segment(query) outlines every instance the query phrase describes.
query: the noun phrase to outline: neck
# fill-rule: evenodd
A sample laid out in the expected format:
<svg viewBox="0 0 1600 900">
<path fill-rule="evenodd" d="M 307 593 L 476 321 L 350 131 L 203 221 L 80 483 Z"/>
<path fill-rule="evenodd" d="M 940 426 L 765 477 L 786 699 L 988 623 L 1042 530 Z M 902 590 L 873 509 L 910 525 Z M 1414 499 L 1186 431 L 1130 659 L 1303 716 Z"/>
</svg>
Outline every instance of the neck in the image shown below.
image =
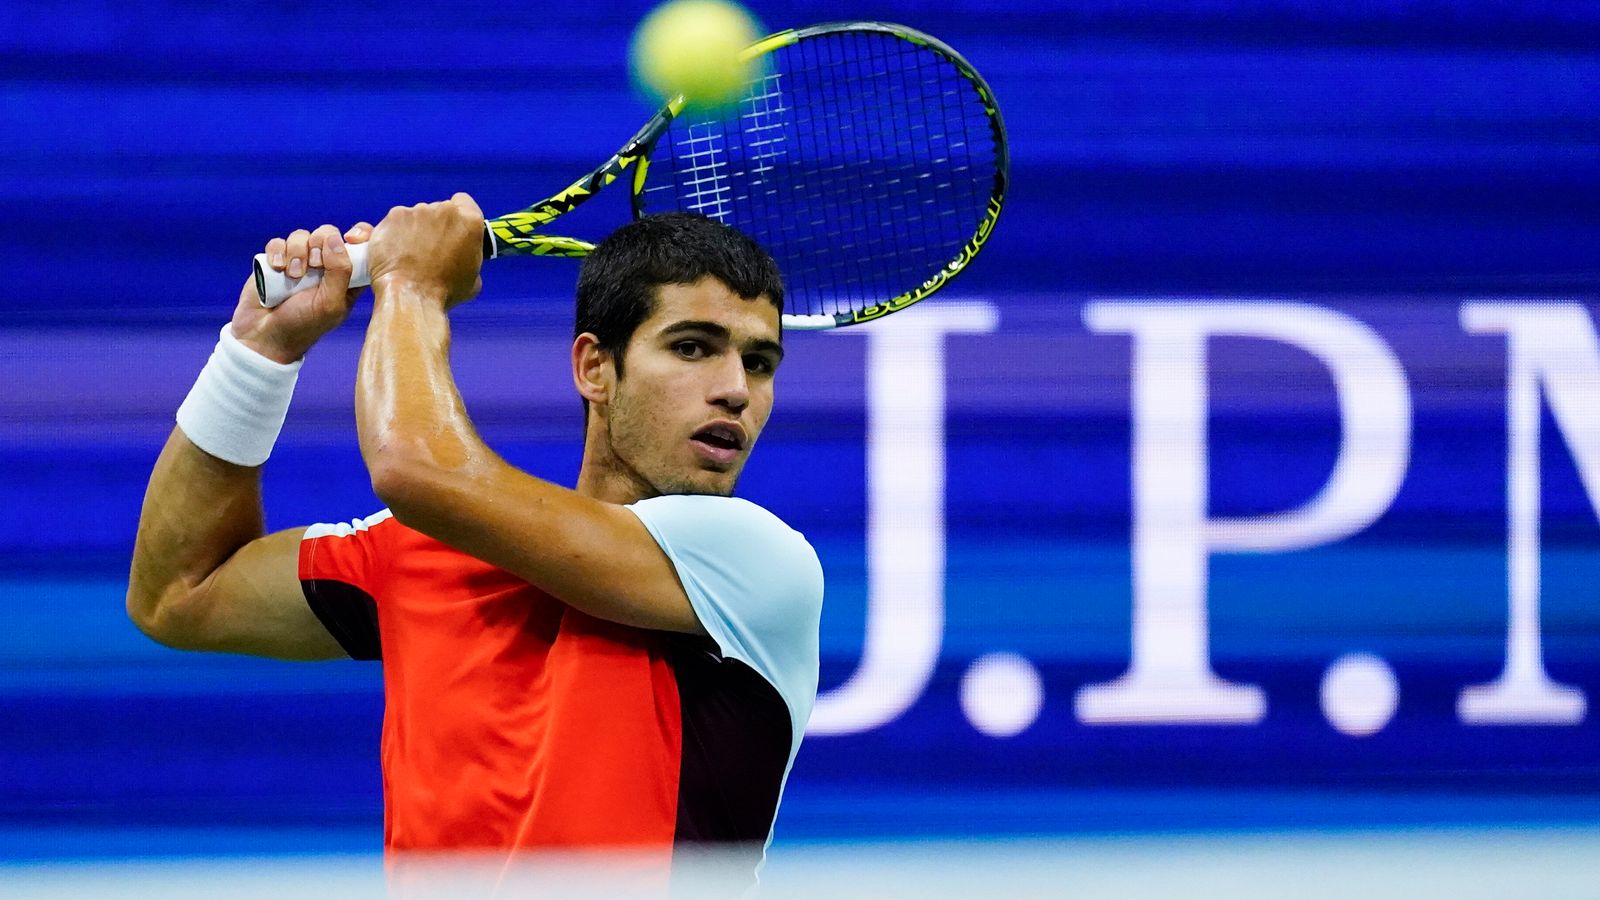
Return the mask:
<svg viewBox="0 0 1600 900">
<path fill-rule="evenodd" d="M 612 448 L 604 418 L 591 408 L 586 418 L 584 450 L 575 490 L 580 494 L 610 503 L 627 504 L 656 495 L 657 491 L 624 461 L 618 458 Z"/>
</svg>

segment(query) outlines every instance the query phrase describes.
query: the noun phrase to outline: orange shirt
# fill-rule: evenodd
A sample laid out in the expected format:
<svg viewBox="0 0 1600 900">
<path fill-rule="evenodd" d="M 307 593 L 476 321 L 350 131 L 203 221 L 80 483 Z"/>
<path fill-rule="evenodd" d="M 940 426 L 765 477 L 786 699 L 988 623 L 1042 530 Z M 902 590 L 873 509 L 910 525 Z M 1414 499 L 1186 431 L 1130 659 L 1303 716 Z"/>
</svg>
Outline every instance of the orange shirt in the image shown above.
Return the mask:
<svg viewBox="0 0 1600 900">
<path fill-rule="evenodd" d="M 596 619 L 566 605 L 513 576 L 403 526 L 385 511 L 358 523 L 310 527 L 301 542 L 298 576 L 311 609 L 354 658 L 383 659 L 385 708 L 381 749 L 387 850 L 523 850 L 584 847 L 661 848 L 708 841 L 745 843 L 758 851 L 769 838 L 781 790 L 798 741 L 794 706 L 811 700 L 788 701 L 758 668 L 715 640 L 643 630 Z M 717 614 L 695 601 L 702 620 Z"/>
</svg>

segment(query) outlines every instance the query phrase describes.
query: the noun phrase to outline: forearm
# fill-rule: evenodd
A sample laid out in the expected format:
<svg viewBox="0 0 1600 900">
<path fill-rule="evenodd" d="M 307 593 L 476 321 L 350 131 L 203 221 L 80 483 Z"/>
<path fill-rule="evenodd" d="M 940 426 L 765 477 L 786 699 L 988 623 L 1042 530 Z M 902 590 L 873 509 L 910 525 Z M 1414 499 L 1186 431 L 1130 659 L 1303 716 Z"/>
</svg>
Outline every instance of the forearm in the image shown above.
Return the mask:
<svg viewBox="0 0 1600 900">
<path fill-rule="evenodd" d="M 179 599 L 195 589 L 241 547 L 265 533 L 260 488 L 260 469 L 231 464 L 208 454 L 196 447 L 179 428 L 175 428 L 157 460 L 143 502 L 129 578 L 128 611 L 134 621 L 150 633 L 164 631 L 159 620 L 174 613 Z"/>
<path fill-rule="evenodd" d="M 407 283 L 375 285 L 373 313 L 361 356 L 357 382 L 356 409 L 360 447 L 376 492 L 402 522 L 437 539 L 456 544 L 471 538 L 461 531 L 474 525 L 474 497 L 495 496 L 498 481 L 516 472 L 484 443 L 468 416 L 449 364 L 450 324 L 440 301 Z M 564 489 L 538 482 L 552 491 L 567 493 Z"/>
<path fill-rule="evenodd" d="M 438 481 L 471 477 L 473 470 L 493 458 L 469 420 L 449 365 L 450 329 L 448 317 L 438 300 L 408 283 L 375 285 L 374 308 L 361 356 L 357 378 L 356 409 L 360 449 L 380 498 L 401 483 L 431 472 Z"/>
<path fill-rule="evenodd" d="M 157 461 L 144 499 L 130 572 L 127 607 L 130 617 L 150 636 L 174 645 L 187 645 L 210 626 L 206 593 L 216 572 L 242 547 L 264 534 L 260 489 L 260 467 L 271 453 L 292 396 L 300 365 L 267 358 L 235 337 L 232 324 L 224 327 L 213 352 L 177 413 L 177 425 Z M 246 582 L 256 581 L 253 568 L 246 566 Z"/>
</svg>

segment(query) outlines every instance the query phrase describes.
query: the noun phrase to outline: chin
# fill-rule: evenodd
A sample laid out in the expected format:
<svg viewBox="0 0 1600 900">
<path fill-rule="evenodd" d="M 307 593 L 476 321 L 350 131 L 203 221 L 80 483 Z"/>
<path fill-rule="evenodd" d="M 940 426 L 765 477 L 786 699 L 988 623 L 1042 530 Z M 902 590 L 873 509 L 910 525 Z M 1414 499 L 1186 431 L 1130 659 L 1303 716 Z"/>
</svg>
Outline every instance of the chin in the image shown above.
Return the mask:
<svg viewBox="0 0 1600 900">
<path fill-rule="evenodd" d="M 738 473 L 730 472 L 701 471 L 690 476 L 676 476 L 659 479 L 651 486 L 661 495 L 697 495 L 732 496 L 735 490 Z"/>
<path fill-rule="evenodd" d="M 737 479 L 734 475 L 712 479 L 701 480 L 693 489 L 684 492 L 699 494 L 721 496 L 733 496 Z"/>
</svg>

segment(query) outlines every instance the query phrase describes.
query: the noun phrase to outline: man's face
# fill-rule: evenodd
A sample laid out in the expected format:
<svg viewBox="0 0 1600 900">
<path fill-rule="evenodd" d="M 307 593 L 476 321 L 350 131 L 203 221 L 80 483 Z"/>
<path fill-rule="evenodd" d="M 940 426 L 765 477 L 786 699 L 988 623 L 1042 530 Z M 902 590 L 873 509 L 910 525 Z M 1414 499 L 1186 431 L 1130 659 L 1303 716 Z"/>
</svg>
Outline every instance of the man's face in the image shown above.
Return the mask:
<svg viewBox="0 0 1600 900">
<path fill-rule="evenodd" d="M 773 402 L 774 375 L 782 356 L 779 312 L 766 298 L 742 299 L 718 279 L 707 276 L 691 285 L 671 284 L 659 287 L 654 312 L 634 332 L 624 352 L 623 368 L 607 412 L 606 428 L 614 457 L 658 494 L 732 494 L 737 478 L 770 414 Z"/>
</svg>

